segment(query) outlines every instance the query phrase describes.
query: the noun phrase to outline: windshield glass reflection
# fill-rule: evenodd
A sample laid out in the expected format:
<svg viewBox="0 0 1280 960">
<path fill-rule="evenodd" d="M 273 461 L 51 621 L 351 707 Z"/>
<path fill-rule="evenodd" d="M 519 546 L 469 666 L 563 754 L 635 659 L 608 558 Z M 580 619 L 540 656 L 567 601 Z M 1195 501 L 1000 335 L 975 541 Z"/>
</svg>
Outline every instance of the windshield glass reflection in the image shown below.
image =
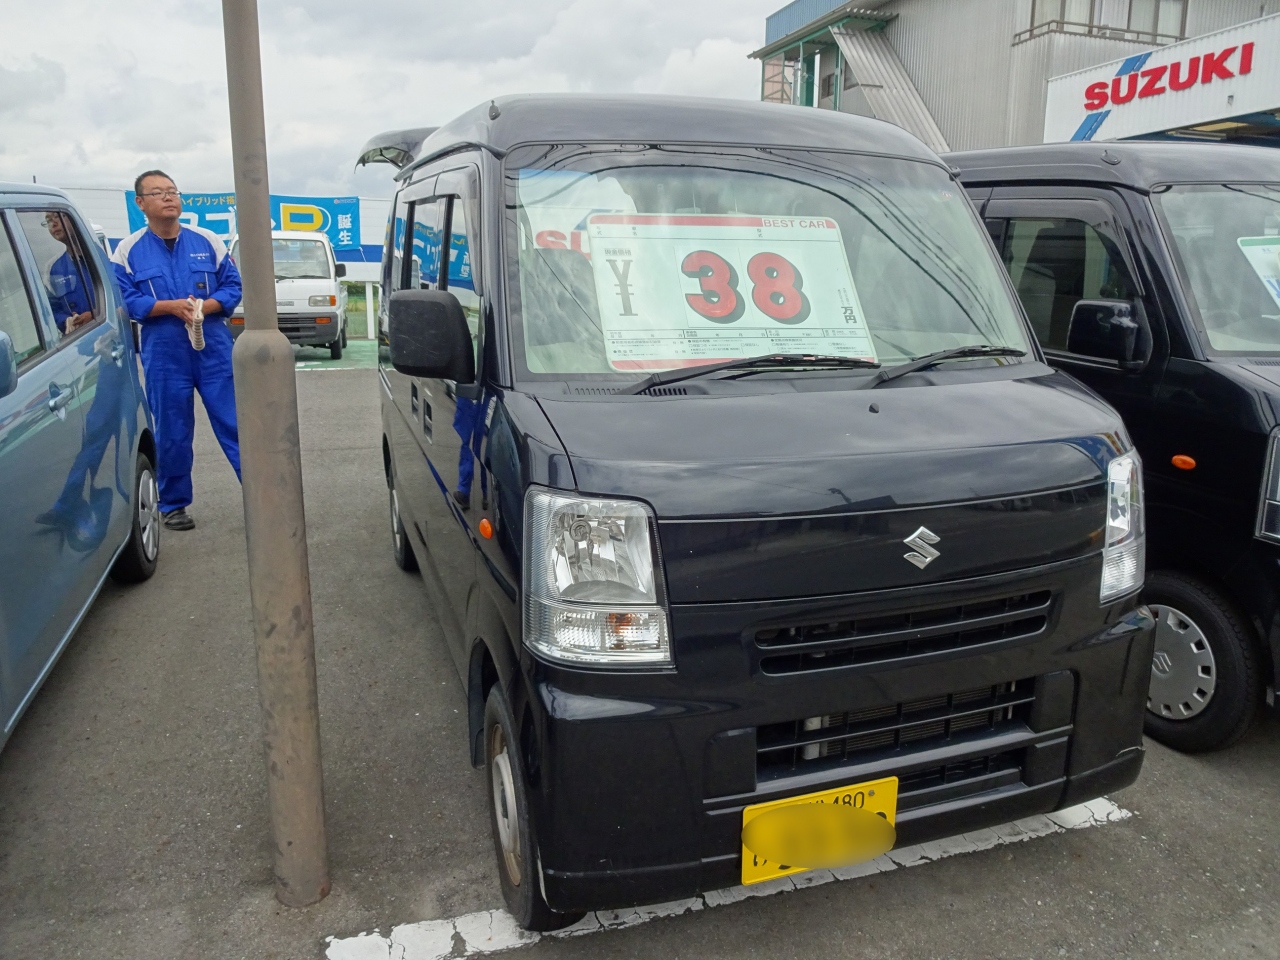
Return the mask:
<svg viewBox="0 0 1280 960">
<path fill-rule="evenodd" d="M 905 160 L 781 150 L 712 151 L 686 147 L 614 148 L 563 145 L 521 148 L 508 156 L 508 267 L 522 331 L 514 339 L 529 376 L 609 375 L 634 379 L 651 372 L 773 353 L 823 354 L 894 364 L 939 350 L 985 343 L 1030 351 L 1015 305 L 963 191 L 936 165 Z"/>
<path fill-rule="evenodd" d="M 1176 185 L 1156 198 L 1189 288 L 1186 292 L 1197 310 L 1211 348 L 1229 352 L 1280 352 L 1280 185 Z"/>
</svg>

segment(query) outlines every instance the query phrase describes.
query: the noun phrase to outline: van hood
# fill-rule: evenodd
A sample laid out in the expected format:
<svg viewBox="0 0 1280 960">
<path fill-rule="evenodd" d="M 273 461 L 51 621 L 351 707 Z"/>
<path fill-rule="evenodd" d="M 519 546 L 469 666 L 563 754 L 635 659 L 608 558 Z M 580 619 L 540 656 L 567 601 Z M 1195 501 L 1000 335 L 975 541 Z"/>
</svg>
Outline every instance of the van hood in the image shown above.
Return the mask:
<svg viewBox="0 0 1280 960">
<path fill-rule="evenodd" d="M 645 499 L 656 512 L 673 602 L 807 596 L 908 585 L 1004 571 L 1083 556 L 1101 549 L 1107 461 L 1132 446 L 1116 412 L 1070 377 L 1036 363 L 1039 374 L 1012 379 L 854 390 L 585 401 L 539 399 L 566 449 L 579 492 Z M 921 569 L 903 558 L 915 549 L 903 544 L 922 527 L 938 538 L 935 557 Z"/>
<path fill-rule="evenodd" d="M 1216 361 L 1212 364 L 1214 369 L 1225 372 L 1250 390 L 1258 391 L 1264 395 L 1273 412 L 1280 418 L 1280 364 L 1273 357 L 1260 357 L 1228 362 Z"/>
</svg>

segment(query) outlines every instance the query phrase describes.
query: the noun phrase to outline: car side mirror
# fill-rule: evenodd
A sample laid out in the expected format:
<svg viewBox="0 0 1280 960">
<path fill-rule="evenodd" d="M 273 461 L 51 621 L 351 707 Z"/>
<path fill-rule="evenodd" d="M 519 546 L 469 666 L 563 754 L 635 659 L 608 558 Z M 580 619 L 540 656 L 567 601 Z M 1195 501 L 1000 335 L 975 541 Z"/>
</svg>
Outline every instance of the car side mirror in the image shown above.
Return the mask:
<svg viewBox="0 0 1280 960">
<path fill-rule="evenodd" d="M 16 389 L 18 380 L 16 355 L 11 338 L 6 332 L 0 329 L 0 398 L 7 396 Z"/>
<path fill-rule="evenodd" d="M 447 379 L 464 385 L 475 381 L 475 357 L 471 336 L 461 304 L 451 292 L 436 290 L 401 290 L 392 294 L 388 303 L 389 323 L 388 339 L 391 362 L 395 370 L 411 376 Z"/>
<path fill-rule="evenodd" d="M 340 262 L 335 264 L 335 276 L 340 279 L 345 277 L 347 274 L 347 269 L 345 263 Z"/>
<path fill-rule="evenodd" d="M 1073 306 L 1067 340 L 1067 351 L 1076 355 L 1115 361 L 1124 370 L 1142 369 L 1143 363 L 1135 358 L 1138 336 L 1141 328 L 1134 316 L 1134 305 L 1131 301 L 1111 300 L 1080 300 Z"/>
</svg>

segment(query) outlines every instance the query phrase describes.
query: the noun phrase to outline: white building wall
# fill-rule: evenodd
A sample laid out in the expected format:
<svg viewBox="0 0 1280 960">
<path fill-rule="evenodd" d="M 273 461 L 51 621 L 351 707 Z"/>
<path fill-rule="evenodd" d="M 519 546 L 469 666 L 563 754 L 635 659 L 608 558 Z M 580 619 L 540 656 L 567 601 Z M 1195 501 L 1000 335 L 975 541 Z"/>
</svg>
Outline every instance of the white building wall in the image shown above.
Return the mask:
<svg viewBox="0 0 1280 960">
<path fill-rule="evenodd" d="M 381 246 L 384 242 L 390 206 L 389 199 L 359 197 L 361 240 L 362 246 L 369 245 L 376 245 Z"/>
<path fill-rule="evenodd" d="M 1012 58 L 1012 34 L 1030 25 L 1030 0 L 892 0 L 879 11 L 898 14 L 885 33 L 951 148 L 961 150 L 1002 145 L 1006 134 L 1006 115 L 1011 93 L 1009 81 Z"/>
<path fill-rule="evenodd" d="M 1191 38 L 1219 30 L 1267 15 L 1280 13 L 1280 0 L 1189 0 L 1187 15 L 1186 36 Z"/>
<path fill-rule="evenodd" d="M 1032 0 L 863 0 L 858 6 L 898 15 L 886 28 L 886 36 L 952 150 L 1039 143 L 1043 136 L 1048 79 L 1152 49 L 1150 45 L 1097 37 L 1050 34 L 1014 46 L 1013 35 L 1030 28 Z M 1194 37 L 1280 12 L 1280 0 L 1188 0 L 1186 36 Z M 1118 26 L 1126 25 L 1129 0 L 1105 0 L 1103 14 Z M 851 90 L 843 92 L 840 108 L 843 112 L 871 114 L 864 97 Z"/>
<path fill-rule="evenodd" d="M 1151 49 L 1150 45 L 1095 37 L 1050 33 L 1012 47 L 1012 66 L 1008 77 L 1012 92 L 1007 117 L 1007 127 L 1002 141 L 990 145 L 1021 145 L 1042 143 L 1043 137 L 1048 79 L 1095 65 L 1122 58 Z"/>
<path fill-rule="evenodd" d="M 1280 58 L 1258 54 L 1249 73 L 1214 80 L 1213 84 L 1195 83 L 1180 92 L 1168 87 L 1163 93 L 1121 104 L 1111 103 L 1092 135 L 1095 141 L 1127 138 L 1210 122 L 1235 115 L 1274 110 L 1280 96 Z M 1091 112 L 1085 105 L 1085 93 L 1090 84 L 1105 82 L 1110 86 L 1122 61 L 1114 60 L 1056 77 L 1048 84 L 1046 117 L 1043 133 L 1044 141 L 1067 141 Z M 1247 43 L 1254 43 L 1258 52 L 1275 50 L 1280 44 L 1280 14 L 1258 21 L 1248 21 L 1211 34 L 1158 48 L 1144 65 L 1148 68 L 1166 67 L 1221 50 L 1242 50 Z M 1228 62 L 1228 68 L 1239 68 L 1238 54 Z"/>
<path fill-rule="evenodd" d="M 125 188 L 66 187 L 62 189 L 70 198 L 86 219 L 102 227 L 107 237 L 113 240 L 120 240 L 129 234 Z"/>
</svg>

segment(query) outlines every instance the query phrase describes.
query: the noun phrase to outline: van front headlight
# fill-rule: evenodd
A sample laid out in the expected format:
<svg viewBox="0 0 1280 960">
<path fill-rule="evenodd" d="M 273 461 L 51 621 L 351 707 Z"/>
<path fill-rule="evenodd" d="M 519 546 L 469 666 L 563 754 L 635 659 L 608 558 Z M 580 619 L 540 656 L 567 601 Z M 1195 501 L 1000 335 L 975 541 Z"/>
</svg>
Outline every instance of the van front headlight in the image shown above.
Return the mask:
<svg viewBox="0 0 1280 960">
<path fill-rule="evenodd" d="M 660 667 L 672 664 L 669 624 L 657 548 L 656 523 L 650 510 L 640 502 L 562 494 L 531 487 L 525 498 L 524 577 L 524 642 L 546 659 L 581 666 L 616 667 Z"/>
<path fill-rule="evenodd" d="M 1110 461 L 1107 474 L 1107 509 L 1100 594 L 1100 601 L 1104 603 L 1139 589 L 1145 579 L 1145 522 L 1141 462 L 1136 451 Z"/>
</svg>

